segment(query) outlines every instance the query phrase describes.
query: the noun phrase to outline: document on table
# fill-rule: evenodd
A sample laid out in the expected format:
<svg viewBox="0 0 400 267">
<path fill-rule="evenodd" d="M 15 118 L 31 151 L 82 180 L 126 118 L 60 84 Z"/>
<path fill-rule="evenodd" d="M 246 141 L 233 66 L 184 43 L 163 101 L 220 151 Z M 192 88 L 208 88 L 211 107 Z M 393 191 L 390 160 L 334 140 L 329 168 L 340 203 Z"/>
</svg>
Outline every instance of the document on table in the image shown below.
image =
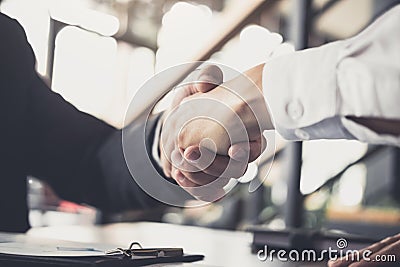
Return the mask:
<svg viewBox="0 0 400 267">
<path fill-rule="evenodd" d="M 43 239 L 21 234 L 0 233 L 0 253 L 5 254 L 31 256 L 54 257 L 76 257 L 99 256 L 104 256 L 106 251 L 116 248 L 114 246 L 99 244 L 95 244 L 74 242 L 52 239 Z"/>
</svg>

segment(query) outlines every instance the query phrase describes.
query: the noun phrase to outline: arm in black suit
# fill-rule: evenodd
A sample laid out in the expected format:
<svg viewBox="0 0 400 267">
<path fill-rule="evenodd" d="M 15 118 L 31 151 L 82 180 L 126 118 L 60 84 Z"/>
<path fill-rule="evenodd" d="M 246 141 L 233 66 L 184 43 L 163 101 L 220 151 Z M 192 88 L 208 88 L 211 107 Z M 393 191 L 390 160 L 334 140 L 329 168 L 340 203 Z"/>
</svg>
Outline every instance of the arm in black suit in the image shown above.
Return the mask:
<svg viewBox="0 0 400 267">
<path fill-rule="evenodd" d="M 122 151 L 121 131 L 92 116 L 78 110 L 59 95 L 53 92 L 38 76 L 35 70 L 35 61 L 33 52 L 27 41 L 22 27 L 15 21 L 5 16 L 0 13 L 1 53 L 1 71 L 0 75 L 1 97 L 1 107 L 9 114 L 3 122 L 4 130 L 11 136 L 15 136 L 13 131 L 18 131 L 18 145 L 23 156 L 18 165 L 28 175 L 32 175 L 49 183 L 62 198 L 80 203 L 86 203 L 108 211 L 118 211 L 126 209 L 142 209 L 156 206 L 160 204 L 143 192 L 133 180 L 126 166 Z M 135 134 L 135 124 L 144 123 L 137 121 L 127 127 L 133 127 L 133 132 L 130 136 L 132 143 L 140 141 L 134 138 L 142 138 Z M 148 124 L 152 128 L 159 117 L 154 116 Z M 153 131 L 150 129 L 148 138 L 151 144 Z"/>
<path fill-rule="evenodd" d="M 128 209 L 141 209 L 155 207 L 158 203 L 141 190 L 132 178 L 127 167 L 123 153 L 121 136 L 122 132 L 93 117 L 78 110 L 66 101 L 59 95 L 51 91 L 40 79 L 35 77 L 31 86 L 30 105 L 28 114 L 29 120 L 29 144 L 28 173 L 49 183 L 52 187 L 62 198 L 80 203 L 86 203 L 107 211 L 120 211 Z M 145 123 L 141 121 L 135 121 L 127 127 L 133 128 L 133 133 L 129 137 L 132 144 L 143 141 L 140 133 L 136 133 L 135 130 L 140 131 L 139 124 Z M 148 122 L 149 132 L 147 143 L 150 145 L 153 138 L 153 126 L 159 117 L 154 117 Z M 138 153 L 139 158 L 144 155 L 142 153 Z"/>
</svg>

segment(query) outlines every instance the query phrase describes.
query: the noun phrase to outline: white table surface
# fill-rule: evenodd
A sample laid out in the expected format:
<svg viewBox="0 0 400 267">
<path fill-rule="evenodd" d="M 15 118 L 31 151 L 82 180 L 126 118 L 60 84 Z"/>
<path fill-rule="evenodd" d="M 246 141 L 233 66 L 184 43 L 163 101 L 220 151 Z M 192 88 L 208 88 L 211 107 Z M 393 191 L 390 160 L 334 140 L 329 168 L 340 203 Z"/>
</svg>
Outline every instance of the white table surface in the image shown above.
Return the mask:
<svg viewBox="0 0 400 267">
<path fill-rule="evenodd" d="M 245 267 L 260 266 L 325 266 L 325 264 L 289 263 L 283 263 L 276 260 L 263 262 L 259 260 L 256 255 L 251 253 L 250 245 L 252 240 L 251 233 L 243 232 L 218 230 L 196 227 L 157 223 L 140 222 L 142 223 L 125 223 L 113 224 L 102 226 L 65 226 L 34 228 L 28 232 L 29 235 L 46 238 L 52 238 L 72 241 L 110 244 L 123 248 L 128 247 L 131 242 L 136 241 L 141 243 L 143 247 L 180 247 L 184 248 L 185 253 L 193 253 L 205 255 L 205 259 L 199 262 L 193 263 L 161 265 L 156 266 L 196 266 L 200 267 L 213 266 Z"/>
</svg>

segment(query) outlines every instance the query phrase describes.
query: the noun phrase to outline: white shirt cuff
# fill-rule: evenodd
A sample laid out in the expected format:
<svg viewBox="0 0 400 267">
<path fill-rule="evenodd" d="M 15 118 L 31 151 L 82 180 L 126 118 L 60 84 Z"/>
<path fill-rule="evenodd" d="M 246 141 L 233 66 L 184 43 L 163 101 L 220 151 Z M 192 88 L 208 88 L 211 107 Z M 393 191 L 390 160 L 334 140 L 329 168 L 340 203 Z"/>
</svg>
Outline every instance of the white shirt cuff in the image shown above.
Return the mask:
<svg viewBox="0 0 400 267">
<path fill-rule="evenodd" d="M 263 72 L 263 88 L 264 94 L 275 128 L 285 139 L 292 140 L 317 139 L 324 138 L 343 138 L 348 139 L 355 138 L 347 131 L 346 131 L 337 115 L 337 109 L 339 105 L 337 96 L 336 67 L 338 60 L 338 53 L 343 44 L 342 42 L 336 42 L 317 48 L 309 49 L 273 58 L 266 63 Z"/>
<path fill-rule="evenodd" d="M 400 136 L 384 134 L 379 134 L 366 127 L 345 118 L 349 116 L 398 120 L 400 116 L 400 110 L 398 102 L 400 95 L 400 84 L 399 75 L 400 65 L 398 61 L 400 44 L 398 36 L 391 33 L 399 31 L 400 13 L 400 4 L 383 15 L 362 32 L 353 38 L 277 57 L 267 61 L 263 71 L 263 86 L 264 94 L 274 126 L 283 137 L 290 140 L 321 139 L 357 139 L 361 141 L 378 144 L 400 145 Z"/>
</svg>

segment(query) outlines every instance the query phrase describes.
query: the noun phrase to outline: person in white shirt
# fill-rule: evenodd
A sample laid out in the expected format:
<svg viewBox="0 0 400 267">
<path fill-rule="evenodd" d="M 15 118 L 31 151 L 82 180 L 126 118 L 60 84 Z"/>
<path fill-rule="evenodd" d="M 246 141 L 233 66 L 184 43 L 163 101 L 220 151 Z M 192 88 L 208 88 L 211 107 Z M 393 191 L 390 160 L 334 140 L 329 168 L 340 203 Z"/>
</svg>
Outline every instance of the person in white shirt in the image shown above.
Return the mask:
<svg viewBox="0 0 400 267">
<path fill-rule="evenodd" d="M 365 30 L 358 35 L 350 39 L 331 43 L 317 48 L 307 49 L 278 57 L 245 72 L 246 77 L 241 76 L 227 82 L 205 93 L 193 95 L 185 98 L 186 104 L 191 100 L 202 99 L 201 105 L 192 104 L 180 107 L 162 128 L 173 128 L 179 121 L 186 120 L 198 110 L 208 110 L 211 118 L 218 110 L 214 103 L 223 99 L 224 103 L 230 106 L 245 124 L 250 143 L 250 158 L 254 160 L 262 151 L 262 131 L 275 129 L 287 140 L 338 139 L 355 139 L 374 144 L 400 145 L 400 33 L 400 6 L 396 6 L 379 18 Z M 200 154 L 198 145 L 203 138 L 211 138 L 217 146 L 218 154 L 241 160 L 236 152 L 244 148 L 240 143 L 230 145 L 219 124 L 206 119 L 197 119 L 194 123 L 188 124 L 179 131 L 179 147 L 188 160 L 196 160 Z M 181 185 L 196 186 L 190 178 L 193 174 L 182 172 L 177 169 L 171 174 Z M 238 125 L 226 123 L 225 130 L 234 135 Z M 222 114 L 219 118 L 225 122 L 232 121 L 232 114 Z M 170 140 L 166 139 L 160 144 L 165 146 Z M 169 134 L 171 141 L 175 135 Z M 218 155 L 214 162 L 219 163 Z M 167 154 L 172 151 L 162 151 Z"/>
<path fill-rule="evenodd" d="M 276 129 L 286 140 L 340 139 L 354 139 L 373 144 L 382 144 L 400 146 L 400 4 L 380 17 L 366 29 L 355 37 L 321 46 L 280 56 L 270 60 L 245 72 L 247 78 L 239 77 L 229 81 L 205 93 L 195 94 L 186 98 L 184 102 L 202 100 L 200 105 L 183 105 L 171 115 L 172 119 L 165 121 L 163 128 L 171 129 L 197 112 L 203 114 L 207 109 L 211 118 L 217 114 L 221 124 L 205 118 L 195 120 L 182 128 L 178 134 L 178 147 L 170 147 L 175 134 L 161 141 L 161 146 L 169 148 L 162 151 L 167 156 L 177 150 L 178 164 L 165 164 L 166 160 L 162 159 L 164 171 L 180 185 L 196 196 L 196 188 L 209 183 L 218 178 L 222 172 L 226 173 L 227 180 L 231 177 L 241 177 L 246 170 L 247 161 L 252 161 L 260 155 L 264 146 L 262 131 Z M 376 254 L 391 253 L 400 257 L 400 234 L 373 245 L 370 249 Z M 246 129 L 249 143 L 238 138 L 236 143 L 228 141 L 227 135 L 240 136 L 240 130 L 231 113 L 222 113 L 214 103 L 221 100 L 239 116 Z M 216 155 L 199 145 L 204 138 L 210 138 L 215 146 Z M 198 159 L 208 153 L 213 160 L 212 164 L 206 168 L 201 166 Z M 245 164 L 235 166 L 226 172 L 226 156 Z M 341 259 L 330 266 L 347 266 L 351 263 Z M 353 266 L 375 266 L 373 262 L 358 262 Z M 220 183 L 215 185 L 222 187 L 227 183 Z"/>
</svg>

